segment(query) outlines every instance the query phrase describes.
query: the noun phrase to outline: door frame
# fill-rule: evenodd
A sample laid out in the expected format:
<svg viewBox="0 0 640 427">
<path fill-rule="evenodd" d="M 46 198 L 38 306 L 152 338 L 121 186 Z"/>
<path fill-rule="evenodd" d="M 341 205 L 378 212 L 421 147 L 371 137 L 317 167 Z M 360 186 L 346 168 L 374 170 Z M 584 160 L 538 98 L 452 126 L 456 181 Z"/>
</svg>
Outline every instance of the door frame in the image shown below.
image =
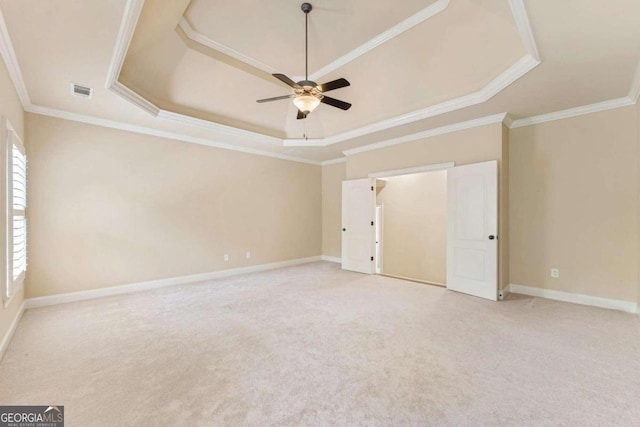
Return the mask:
<svg viewBox="0 0 640 427">
<path fill-rule="evenodd" d="M 368 178 L 382 178 L 413 174 L 417 173 L 434 171 L 447 169 L 455 167 L 455 162 L 446 162 L 444 163 L 433 164 L 416 167 L 394 170 L 383 171 L 371 173 L 368 174 Z"/>
<path fill-rule="evenodd" d="M 376 232 L 379 233 L 379 237 L 377 245 L 376 257 L 377 261 L 376 263 L 375 270 L 376 274 L 381 274 L 383 269 L 383 251 L 384 229 L 384 204 L 376 205 L 376 214 L 375 218 L 376 224 Z M 377 215 L 378 209 L 380 209 L 380 216 Z"/>
</svg>

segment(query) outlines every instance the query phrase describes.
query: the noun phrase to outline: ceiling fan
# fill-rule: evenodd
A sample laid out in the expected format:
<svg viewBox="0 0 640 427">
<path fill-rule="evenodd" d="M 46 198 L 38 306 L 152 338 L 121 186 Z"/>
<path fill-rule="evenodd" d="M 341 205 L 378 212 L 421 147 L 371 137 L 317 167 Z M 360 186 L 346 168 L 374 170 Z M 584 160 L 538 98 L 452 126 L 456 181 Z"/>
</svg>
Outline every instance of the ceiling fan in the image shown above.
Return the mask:
<svg viewBox="0 0 640 427">
<path fill-rule="evenodd" d="M 298 108 L 297 119 L 305 119 L 321 102 L 343 110 L 348 110 L 352 104 L 326 96 L 324 93 L 330 91 L 349 86 L 351 85 L 346 79 L 342 78 L 322 84 L 318 84 L 308 79 L 308 15 L 312 8 L 311 3 L 302 3 L 301 8 L 305 15 L 305 79 L 296 83 L 284 74 L 273 74 L 273 76 L 295 90 L 293 94 L 263 99 L 257 100 L 258 103 L 262 103 L 285 99 L 293 98 L 294 105 Z"/>
</svg>

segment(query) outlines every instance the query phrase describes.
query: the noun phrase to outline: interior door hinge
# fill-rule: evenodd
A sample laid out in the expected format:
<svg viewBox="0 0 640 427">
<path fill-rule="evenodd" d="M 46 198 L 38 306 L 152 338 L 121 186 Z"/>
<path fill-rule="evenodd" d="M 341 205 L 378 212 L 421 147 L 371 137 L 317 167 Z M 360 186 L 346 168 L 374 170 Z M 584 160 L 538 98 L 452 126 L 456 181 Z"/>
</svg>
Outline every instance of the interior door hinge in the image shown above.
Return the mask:
<svg viewBox="0 0 640 427">
<path fill-rule="evenodd" d="M 371 221 L 371 226 L 374 226 L 374 221 Z"/>
<path fill-rule="evenodd" d="M 372 185 L 371 187 L 371 191 L 374 191 L 374 187 Z"/>
<path fill-rule="evenodd" d="M 371 257 L 371 261 L 374 261 L 374 257 L 372 255 Z"/>
</svg>

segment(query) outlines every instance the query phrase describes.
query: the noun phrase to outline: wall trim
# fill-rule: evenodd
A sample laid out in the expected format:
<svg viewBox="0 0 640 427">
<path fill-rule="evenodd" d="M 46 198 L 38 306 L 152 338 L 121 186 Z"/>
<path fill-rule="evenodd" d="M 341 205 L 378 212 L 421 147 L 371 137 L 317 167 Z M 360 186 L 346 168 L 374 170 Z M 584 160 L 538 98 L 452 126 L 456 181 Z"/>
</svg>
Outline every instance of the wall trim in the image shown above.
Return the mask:
<svg viewBox="0 0 640 427">
<path fill-rule="evenodd" d="M 0 360 L 1 362 L 10 342 L 14 335 L 18 325 L 23 315 L 26 308 L 26 304 L 24 300 L 20 306 L 17 313 L 8 330 L 2 339 L 0 343 Z"/>
<path fill-rule="evenodd" d="M 634 302 L 610 299 L 566 292 L 562 291 L 532 287 L 515 284 L 510 284 L 507 288 L 507 292 L 520 294 L 554 300 L 584 305 L 622 311 L 630 313 L 638 313 L 638 304 Z"/>
<path fill-rule="evenodd" d="M 31 104 L 24 111 L 36 114 L 104 127 L 160 137 L 179 141 L 192 143 L 239 152 L 308 164 L 320 166 L 320 162 L 282 154 L 263 151 L 214 141 L 204 138 L 188 136 L 181 133 L 176 133 L 115 121 L 108 120 L 91 116 L 83 115 Z"/>
<path fill-rule="evenodd" d="M 323 161 L 321 162 L 321 166 L 325 166 L 335 164 L 341 163 L 345 163 L 347 159 L 345 158 L 347 157 L 341 157 L 335 159 Z"/>
<path fill-rule="evenodd" d="M 207 273 L 183 276 L 142 282 L 130 284 L 54 295 L 25 299 L 25 308 L 29 309 L 34 308 L 99 298 L 126 294 L 172 286 L 195 283 L 224 278 L 255 272 L 260 272 L 274 269 L 320 261 L 322 256 L 309 257 L 265 264 L 216 271 Z"/>
<path fill-rule="evenodd" d="M 322 261 L 326 261 L 336 263 L 342 264 L 342 259 L 339 257 L 324 255 L 322 255 L 321 258 Z"/>
<path fill-rule="evenodd" d="M 31 102 L 15 52 L 11 40 L 2 11 L 0 9 L 0 55 L 3 59 L 23 108 L 31 104 Z"/>
<path fill-rule="evenodd" d="M 616 99 L 559 111 L 532 117 L 522 119 L 514 120 L 511 126 L 512 129 L 546 122 L 559 120 L 578 116 L 629 106 L 636 104 L 628 96 Z"/>
<path fill-rule="evenodd" d="M 349 156 L 360 153 L 373 150 L 419 140 L 445 134 L 472 128 L 479 127 L 495 123 L 503 122 L 507 116 L 506 112 L 467 121 L 445 126 L 409 135 L 399 137 L 347 150 L 343 151 L 344 156 Z"/>
</svg>

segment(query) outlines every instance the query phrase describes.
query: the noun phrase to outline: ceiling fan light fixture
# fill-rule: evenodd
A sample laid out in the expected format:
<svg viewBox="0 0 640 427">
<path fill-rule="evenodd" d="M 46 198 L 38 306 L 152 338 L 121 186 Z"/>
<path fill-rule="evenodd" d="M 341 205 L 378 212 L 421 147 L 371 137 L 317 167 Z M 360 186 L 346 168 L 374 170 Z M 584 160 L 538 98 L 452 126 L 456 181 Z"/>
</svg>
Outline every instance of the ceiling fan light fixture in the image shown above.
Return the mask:
<svg viewBox="0 0 640 427">
<path fill-rule="evenodd" d="M 308 114 L 314 110 L 320 103 L 319 99 L 313 95 L 305 94 L 306 95 L 301 95 L 294 98 L 293 101 L 294 105 L 304 114 Z"/>
</svg>

